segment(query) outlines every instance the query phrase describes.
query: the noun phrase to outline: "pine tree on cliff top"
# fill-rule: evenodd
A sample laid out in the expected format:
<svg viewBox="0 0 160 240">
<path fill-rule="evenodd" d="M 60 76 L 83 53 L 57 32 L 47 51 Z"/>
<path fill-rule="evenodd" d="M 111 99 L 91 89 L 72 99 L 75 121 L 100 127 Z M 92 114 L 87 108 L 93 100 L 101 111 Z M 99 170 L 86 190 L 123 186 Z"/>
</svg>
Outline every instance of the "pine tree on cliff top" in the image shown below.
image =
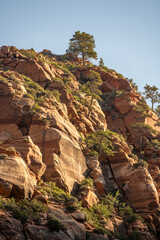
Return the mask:
<svg viewBox="0 0 160 240">
<path fill-rule="evenodd" d="M 69 52 L 70 52 L 77 55 L 77 57 L 80 53 L 82 55 L 83 63 L 84 66 L 85 64 L 85 60 L 89 58 L 92 58 L 97 59 L 97 54 L 94 50 L 95 46 L 95 41 L 93 35 L 91 35 L 87 33 L 83 32 L 81 33 L 80 31 L 76 31 L 72 38 L 70 39 L 69 48 Z"/>
</svg>

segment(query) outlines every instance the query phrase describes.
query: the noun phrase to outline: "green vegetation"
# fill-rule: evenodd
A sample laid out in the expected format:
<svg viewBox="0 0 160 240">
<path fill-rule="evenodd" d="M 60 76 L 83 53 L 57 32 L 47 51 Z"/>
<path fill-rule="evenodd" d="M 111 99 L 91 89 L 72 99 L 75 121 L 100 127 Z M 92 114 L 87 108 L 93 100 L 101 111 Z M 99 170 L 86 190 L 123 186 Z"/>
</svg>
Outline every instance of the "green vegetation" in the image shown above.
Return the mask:
<svg viewBox="0 0 160 240">
<path fill-rule="evenodd" d="M 47 195 L 48 197 L 53 199 L 56 202 L 60 204 L 66 204 L 64 205 L 72 204 L 77 202 L 77 200 L 74 196 L 73 198 L 69 193 L 67 193 L 63 190 L 57 187 L 54 182 L 39 182 L 38 189 L 39 190 L 40 190 L 43 195 Z"/>
<path fill-rule="evenodd" d="M 111 93 L 102 93 L 101 97 L 103 101 L 100 103 L 101 107 L 109 110 L 110 109 L 109 113 L 110 111 L 111 113 L 114 109 L 114 101 L 116 97 L 119 97 L 125 94 L 126 91 L 124 90 L 118 90 L 114 89 Z"/>
<path fill-rule="evenodd" d="M 54 231 L 59 232 L 61 229 L 62 231 L 65 230 L 65 228 L 63 224 L 56 218 L 54 217 L 50 217 L 48 220 L 48 226 L 50 231 Z"/>
<path fill-rule="evenodd" d="M 30 201 L 28 200 L 22 200 L 19 202 L 15 202 L 14 198 L 9 199 L 5 199 L 0 196 L 0 207 L 1 209 L 10 211 L 15 218 L 19 220 L 23 223 L 28 222 L 26 221 L 33 219 L 31 220 L 37 221 L 42 213 L 47 211 L 47 207 L 40 202 L 36 200 L 35 199 Z"/>
<path fill-rule="evenodd" d="M 90 72 L 87 77 L 87 82 L 81 86 L 81 90 L 85 93 L 86 93 L 87 96 L 91 96 L 91 98 L 90 102 L 88 116 L 87 116 L 89 119 L 91 111 L 93 102 L 94 99 L 98 99 L 101 100 L 100 96 L 98 95 L 101 95 L 101 90 L 100 92 L 99 88 L 102 84 L 102 80 L 101 79 L 100 74 L 94 71 L 90 70 Z"/>
<path fill-rule="evenodd" d="M 89 186 L 93 191 L 93 179 L 89 178 L 86 179 L 82 180 L 82 181 L 79 186 L 79 189 L 82 190 Z"/>
<path fill-rule="evenodd" d="M 69 52 L 70 52 L 77 55 L 77 57 L 80 53 L 82 55 L 83 63 L 84 66 L 85 64 L 85 60 L 89 58 L 92 58 L 97 59 L 97 54 L 94 50 L 95 46 L 94 36 L 84 32 L 81 33 L 80 31 L 76 31 L 72 38 L 70 39 L 69 48 Z"/>
<path fill-rule="evenodd" d="M 1 76 L 0 77 L 0 83 L 6 84 L 8 82 L 6 78 Z"/>
<path fill-rule="evenodd" d="M 45 183 L 41 182 L 38 187 L 42 194 L 47 195 L 51 199 L 59 204 L 65 204 L 66 208 L 69 212 L 73 212 L 79 209 L 84 213 L 86 217 L 86 221 L 94 228 L 94 232 L 101 234 L 106 234 L 110 237 L 115 236 L 121 239 L 120 236 L 110 231 L 105 228 L 106 220 L 111 218 L 119 214 L 125 221 L 127 223 L 133 222 L 134 220 L 138 219 L 143 222 L 143 219 L 137 214 L 135 214 L 131 208 L 125 205 L 120 198 L 118 190 L 115 194 L 109 193 L 102 197 L 98 203 L 88 209 L 81 207 L 81 203 L 75 198 L 66 193 L 61 189 L 55 186 L 55 184 L 51 182 Z M 0 207 L 1 209 L 9 211 L 16 219 L 20 220 L 23 224 L 29 221 L 34 221 L 36 224 L 42 216 L 42 213 L 47 212 L 48 216 L 47 223 L 50 231 L 55 231 L 59 232 L 60 230 L 64 231 L 66 229 L 63 225 L 59 220 L 49 213 L 47 207 L 40 202 L 36 200 L 21 200 L 20 202 L 16 202 L 13 198 L 9 199 L 5 199 L 0 196 Z M 89 185 L 92 186 L 93 182 L 89 179 L 86 179 L 86 181 L 82 181 L 81 185 L 81 189 Z"/>
<path fill-rule="evenodd" d="M 104 67 L 104 62 L 102 58 L 100 58 L 99 63 L 99 67 L 103 67 L 102 68 Z"/>
<path fill-rule="evenodd" d="M 9 156 L 6 154 L 1 153 L 0 155 L 0 159 L 4 159 Z"/>
<path fill-rule="evenodd" d="M 141 113 L 142 118 L 143 117 L 147 117 L 148 116 L 149 117 L 148 113 L 149 111 L 149 107 L 143 97 L 134 108 L 134 111 L 135 109 L 137 113 Z"/>
<path fill-rule="evenodd" d="M 159 149 L 160 147 L 160 141 L 157 140 L 159 139 L 155 139 L 151 140 L 151 141 L 147 143 L 147 145 L 152 146 L 157 149 Z"/>
<path fill-rule="evenodd" d="M 115 73 L 117 77 L 121 78 L 125 78 L 124 77 L 122 74 L 118 73 L 113 69 L 109 69 L 108 67 L 104 66 L 103 68 L 105 72 L 109 72 L 110 73 L 114 72 Z"/>
<path fill-rule="evenodd" d="M 118 235 L 106 229 L 105 226 L 106 223 L 104 219 L 109 219 L 117 215 L 119 215 L 123 218 L 126 223 L 130 223 L 137 219 L 143 222 L 144 222 L 143 218 L 134 212 L 131 207 L 124 205 L 126 204 L 121 201 L 119 196 L 119 192 L 117 191 L 114 195 L 110 193 L 106 194 L 106 196 L 100 199 L 100 202 L 96 205 L 92 207 L 89 209 L 83 209 L 83 210 L 86 214 L 86 218 L 89 223 L 94 227 L 94 232 L 98 233 L 99 234 L 107 234 L 110 238 L 111 240 L 113 235 L 119 239 L 123 239 L 129 240 L 122 236 Z"/>
<path fill-rule="evenodd" d="M 160 119 L 160 105 L 158 105 L 155 110 L 155 112 Z"/>
<path fill-rule="evenodd" d="M 139 166 L 141 166 L 147 169 L 148 169 L 148 163 L 142 159 L 138 159 L 138 161 L 132 165 L 137 168 Z"/>
<path fill-rule="evenodd" d="M 85 140 L 87 147 L 90 150 L 89 155 L 93 156 L 96 155 L 100 157 L 103 155 L 109 156 L 113 156 L 114 154 L 113 148 L 112 141 L 113 138 L 117 138 L 117 140 L 125 142 L 125 140 L 122 135 L 119 135 L 114 132 L 110 131 L 111 130 L 106 129 L 106 131 L 101 130 L 97 130 L 96 132 L 89 134 L 87 136 Z"/>
<path fill-rule="evenodd" d="M 104 154 L 108 156 L 113 156 L 113 147 L 111 139 L 114 134 L 114 133 L 107 129 L 106 131 L 99 130 L 94 133 L 90 134 L 87 136 L 85 141 L 88 149 L 90 150 L 91 156 L 94 153 L 99 156 L 101 157 L 103 153 Z"/>
<path fill-rule="evenodd" d="M 134 124 L 131 126 L 132 128 L 140 138 L 140 145 L 139 149 L 140 147 L 140 153 L 142 150 L 142 145 L 143 135 L 150 133 L 155 134 L 158 132 L 149 125 L 144 123 L 137 123 L 135 124 Z"/>
<path fill-rule="evenodd" d="M 127 79 L 132 86 L 136 91 L 138 91 L 138 87 L 137 84 L 132 80 L 134 79 Z"/>
<path fill-rule="evenodd" d="M 53 95 L 56 99 L 58 101 L 60 101 L 60 94 L 58 90 L 50 91 L 44 90 L 40 85 L 36 83 L 28 77 L 24 75 L 22 75 L 23 78 L 25 82 L 25 87 L 27 91 L 27 94 L 24 95 L 24 97 L 33 99 L 34 100 L 34 104 L 31 110 L 31 114 L 33 114 L 37 112 L 40 107 L 40 106 L 45 100 L 45 98 Z"/>
<path fill-rule="evenodd" d="M 158 102 L 159 100 L 160 94 L 158 92 L 159 89 L 155 86 L 153 86 L 155 85 L 151 86 L 147 84 L 144 86 L 145 92 L 143 92 L 144 95 L 146 99 L 150 99 L 151 100 L 152 108 L 152 112 L 154 109 L 154 104 Z"/>
<path fill-rule="evenodd" d="M 135 213 L 134 212 L 132 208 L 128 206 L 123 206 L 121 207 L 120 205 L 119 210 L 119 215 L 129 223 L 131 223 L 136 220 L 138 219 L 139 220 L 142 222 L 144 222 L 143 218 L 139 215 Z"/>
</svg>

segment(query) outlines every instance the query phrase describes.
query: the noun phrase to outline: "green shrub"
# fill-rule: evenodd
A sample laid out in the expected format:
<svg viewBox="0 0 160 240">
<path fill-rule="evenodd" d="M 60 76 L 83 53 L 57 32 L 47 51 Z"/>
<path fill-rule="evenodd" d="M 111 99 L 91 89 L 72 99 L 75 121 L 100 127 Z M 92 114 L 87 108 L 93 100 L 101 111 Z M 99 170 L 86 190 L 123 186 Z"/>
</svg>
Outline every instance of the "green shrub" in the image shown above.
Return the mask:
<svg viewBox="0 0 160 240">
<path fill-rule="evenodd" d="M 117 75 L 116 76 L 120 78 L 124 78 L 124 76 L 122 74 L 118 73 L 113 69 L 109 69 L 109 68 L 105 66 L 102 68 L 106 71 L 104 72 L 113 72 Z"/>
<path fill-rule="evenodd" d="M 0 155 L 0 159 L 4 159 L 9 156 L 6 154 L 1 153 Z"/>
<path fill-rule="evenodd" d="M 52 90 L 52 95 L 55 97 L 58 102 L 60 102 L 60 95 L 61 95 L 59 91 L 58 90 L 54 90 L 53 92 Z"/>
<path fill-rule="evenodd" d="M 152 146 L 157 149 L 160 148 L 160 141 L 157 140 L 159 139 L 155 139 L 151 140 L 151 141 L 147 143 L 147 145 Z"/>
<path fill-rule="evenodd" d="M 93 150 L 97 152 L 100 157 L 103 153 L 104 154 L 108 156 L 113 156 L 113 147 L 111 139 L 114 134 L 114 133 L 107 129 L 106 131 L 99 130 L 93 133 L 87 135 L 85 141 L 88 149 L 89 148 L 92 152 Z"/>
<path fill-rule="evenodd" d="M 138 87 L 137 84 L 132 80 L 134 79 L 127 79 L 132 86 L 136 91 L 138 91 Z"/>
<path fill-rule="evenodd" d="M 32 49 L 24 50 L 26 49 L 22 49 L 21 48 L 20 53 L 24 55 L 28 58 L 31 59 L 35 59 L 38 55 L 33 48 Z"/>
<path fill-rule="evenodd" d="M 53 217 L 50 217 L 48 220 L 48 226 L 50 231 L 54 231 L 59 232 L 60 230 L 64 230 L 64 227 L 61 222 L 57 219 Z"/>
<path fill-rule="evenodd" d="M 20 202 L 16 202 L 14 198 L 8 199 L 2 198 L 0 195 L 0 208 L 4 209 L 11 212 L 14 217 L 19 220 L 23 223 L 24 223 L 29 219 L 36 220 L 40 217 L 41 213 L 42 213 L 47 211 L 47 207 L 40 202 L 34 199 L 30 201 L 28 200 L 21 200 Z"/>
<path fill-rule="evenodd" d="M 101 227 L 97 228 L 94 228 L 93 231 L 95 233 L 104 235 L 105 233 L 105 229 Z"/>
<path fill-rule="evenodd" d="M 132 223 L 134 221 L 138 219 L 139 220 L 142 222 L 144 222 L 143 218 L 139 215 L 135 213 L 134 213 L 133 209 L 128 206 L 122 206 L 124 207 L 119 207 L 119 215 L 123 218 L 125 218 L 128 223 Z"/>
<path fill-rule="evenodd" d="M 138 161 L 132 165 L 137 168 L 137 167 L 141 166 L 147 169 L 148 169 L 148 163 L 142 159 L 138 159 Z"/>
<path fill-rule="evenodd" d="M 82 190 L 89 186 L 92 190 L 93 188 L 93 179 L 89 178 L 83 180 L 82 181 L 79 186 L 79 189 Z"/>
<path fill-rule="evenodd" d="M 66 204 L 64 205 L 72 204 L 78 201 L 77 200 L 75 197 L 70 196 L 70 194 L 65 192 L 65 191 L 57 187 L 54 182 L 40 182 L 38 186 L 38 190 L 40 190 L 42 194 L 47 195 L 52 198 L 54 199 L 54 201 L 60 204 Z"/>
<path fill-rule="evenodd" d="M 5 78 L 1 76 L 0 77 L 0 83 L 7 84 L 8 82 L 7 78 Z"/>
<path fill-rule="evenodd" d="M 67 205 L 66 208 L 68 211 L 69 212 L 74 212 L 78 210 L 79 206 L 75 204 L 71 204 L 73 205 Z"/>
<path fill-rule="evenodd" d="M 13 217 L 17 219 L 18 220 L 20 220 L 22 224 L 25 224 L 26 223 L 30 216 L 28 211 L 26 210 L 22 210 L 19 208 L 15 208 L 13 211 Z"/>
</svg>

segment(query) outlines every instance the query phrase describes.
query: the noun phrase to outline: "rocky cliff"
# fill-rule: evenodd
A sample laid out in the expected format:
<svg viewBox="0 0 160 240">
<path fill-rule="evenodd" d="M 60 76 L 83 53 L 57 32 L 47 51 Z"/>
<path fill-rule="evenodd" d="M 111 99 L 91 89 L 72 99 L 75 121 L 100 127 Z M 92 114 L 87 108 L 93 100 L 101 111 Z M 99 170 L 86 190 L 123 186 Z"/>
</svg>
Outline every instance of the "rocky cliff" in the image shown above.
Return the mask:
<svg viewBox="0 0 160 240">
<path fill-rule="evenodd" d="M 0 209 L 0 239 L 73 239 L 77 240 L 90 239 L 139 239 L 150 240 L 159 239 L 160 229 L 159 186 L 160 172 L 159 168 L 160 150 L 158 118 L 150 109 L 130 81 L 114 71 L 105 67 L 101 68 L 88 63 L 86 67 L 82 66 L 81 60 L 70 54 L 59 56 L 53 54 L 48 50 L 44 50 L 40 53 L 36 53 L 33 49 L 27 50 L 4 46 L 0 50 L 0 184 Z M 97 72 L 102 79 L 101 92 L 101 101 L 94 100 L 90 108 L 91 96 L 83 91 L 83 84 L 87 82 L 91 71 Z M 100 138 L 96 144 L 93 140 L 105 134 L 105 139 Z M 107 146 L 107 151 L 102 151 L 103 145 Z M 88 145 L 86 139 L 93 139 Z"/>
</svg>

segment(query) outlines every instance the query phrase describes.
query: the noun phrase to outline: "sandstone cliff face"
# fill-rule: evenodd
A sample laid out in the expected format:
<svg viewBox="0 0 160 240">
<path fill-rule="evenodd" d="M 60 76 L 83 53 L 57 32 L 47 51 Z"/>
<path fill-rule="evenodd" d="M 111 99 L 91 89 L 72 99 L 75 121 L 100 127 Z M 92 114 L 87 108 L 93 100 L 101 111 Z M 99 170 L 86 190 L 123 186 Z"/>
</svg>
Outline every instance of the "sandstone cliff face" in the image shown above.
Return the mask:
<svg viewBox="0 0 160 240">
<path fill-rule="evenodd" d="M 159 230 L 159 200 L 160 192 L 159 177 L 160 173 L 159 166 L 160 146 L 155 145 L 154 139 L 158 139 L 159 126 L 155 126 L 159 118 L 147 107 L 142 98 L 135 90 L 128 80 L 113 71 L 106 71 L 98 67 L 77 67 L 72 69 L 71 62 L 81 64 L 79 60 L 70 55 L 66 56 L 72 61 L 60 61 L 50 52 L 46 50 L 39 54 L 32 50 L 19 50 L 14 47 L 3 46 L 0 50 L 0 168 L 0 195 L 7 197 L 14 197 L 18 200 L 35 196 L 36 192 L 35 188 L 39 180 L 54 181 L 56 185 L 68 192 L 75 192 L 79 183 L 86 177 L 90 176 L 94 183 L 94 189 L 85 188 L 82 199 L 83 205 L 88 208 L 99 203 L 100 197 L 105 195 L 107 191 L 119 189 L 126 202 L 136 211 L 155 229 Z M 25 226 L 5 213 L 1 213 L 0 221 L 5 223 L 9 230 L 9 224 L 12 230 L 7 233 L 2 225 L 0 232 L 2 239 L 8 239 L 18 231 L 17 239 L 86 239 L 86 228 L 93 230 L 90 226 L 79 223 L 84 221 L 85 217 L 78 213 L 70 215 L 52 205 L 50 211 L 67 226 L 68 232 L 50 233 L 45 224 L 40 226 L 29 223 Z M 112 142 L 114 149 L 114 156 L 104 156 L 99 159 L 95 156 L 89 157 L 84 155 L 82 138 L 98 130 L 105 130 L 107 128 L 126 137 L 126 142 L 113 137 Z M 99 73 L 103 81 L 101 88 L 102 94 L 102 102 L 94 100 L 90 117 L 88 117 L 90 98 L 80 91 L 80 81 L 88 78 L 89 70 L 93 70 Z M 142 234 L 141 239 L 155 239 L 148 231 L 147 227 L 139 222 L 135 222 L 129 226 L 130 233 L 139 228 Z M 147 124 L 158 132 L 145 132 L 143 136 L 136 132 L 131 126 L 137 122 Z M 109 229 L 118 233 L 124 230 L 123 219 L 111 219 L 110 226 L 108 220 Z M 107 239 L 109 237 L 90 232 L 88 239 Z M 138 162 L 134 154 L 148 162 L 148 169 Z M 132 146 L 134 155 L 128 145 Z M 125 231 L 124 235 L 128 236 L 129 232 Z"/>
</svg>

